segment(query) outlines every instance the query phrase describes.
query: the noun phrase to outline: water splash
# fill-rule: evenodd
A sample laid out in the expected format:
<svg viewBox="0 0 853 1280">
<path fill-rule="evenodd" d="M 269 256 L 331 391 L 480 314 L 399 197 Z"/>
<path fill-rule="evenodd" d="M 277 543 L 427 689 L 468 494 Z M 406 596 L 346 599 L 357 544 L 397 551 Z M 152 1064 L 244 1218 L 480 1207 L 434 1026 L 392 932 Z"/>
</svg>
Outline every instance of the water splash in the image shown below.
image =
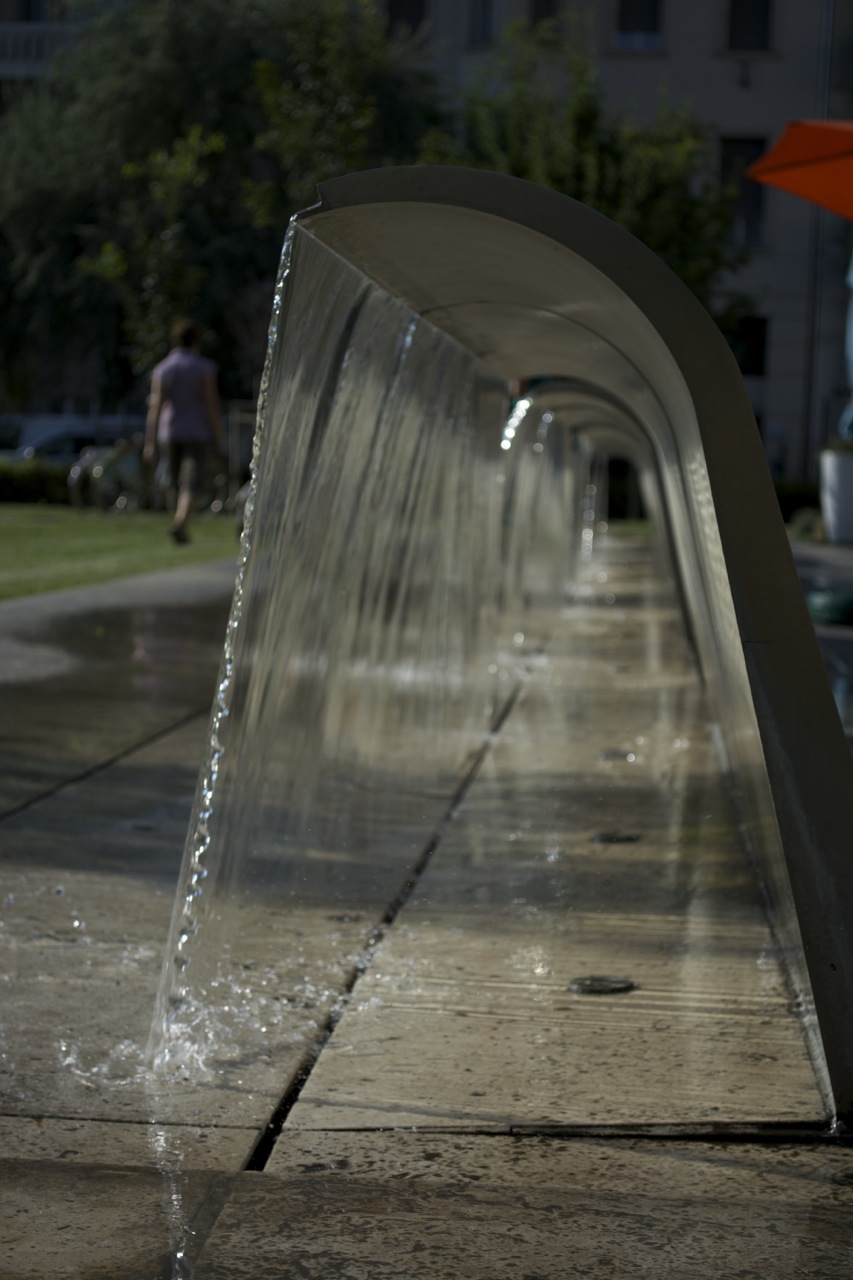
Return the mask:
<svg viewBox="0 0 853 1280">
<path fill-rule="evenodd" d="M 188 1212 L 184 1200 L 184 1188 L 186 1177 L 182 1169 L 184 1154 L 180 1137 L 161 1125 L 150 1125 L 148 1134 L 149 1146 L 155 1165 L 161 1172 L 163 1183 L 162 1201 L 163 1215 L 166 1225 L 171 1273 L 171 1280 L 194 1280 L 195 1266 L 191 1254 L 195 1234 L 190 1224 Z"/>
</svg>

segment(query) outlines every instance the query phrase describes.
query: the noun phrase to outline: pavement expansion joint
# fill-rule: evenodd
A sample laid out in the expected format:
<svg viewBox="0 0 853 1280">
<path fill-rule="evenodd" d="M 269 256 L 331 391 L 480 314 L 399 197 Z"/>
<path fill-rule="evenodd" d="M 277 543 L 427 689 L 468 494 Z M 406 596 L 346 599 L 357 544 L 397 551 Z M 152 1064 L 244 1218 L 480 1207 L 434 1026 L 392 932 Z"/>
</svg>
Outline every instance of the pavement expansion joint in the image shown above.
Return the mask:
<svg viewBox="0 0 853 1280">
<path fill-rule="evenodd" d="M 127 747 L 56 783 L 52 786 L 29 796 L 21 802 L 6 809 L 0 815 L 0 822 L 26 811 L 73 786 L 78 785 L 98 776 L 123 761 L 130 759 L 139 752 L 163 740 L 173 733 L 202 718 L 207 720 L 210 714 L 209 703 L 192 710 L 143 738 L 136 739 Z"/>
<path fill-rule="evenodd" d="M 542 1139 L 557 1142 L 613 1140 L 651 1143 L 740 1144 L 771 1147 L 780 1145 L 814 1147 L 853 1148 L 853 1135 L 834 1131 L 820 1120 L 798 1123 L 778 1123 L 758 1121 L 752 1124 L 736 1124 L 632 1125 L 628 1124 L 594 1125 L 583 1124 L 537 1125 L 512 1124 L 505 1127 L 483 1128 L 471 1125 L 370 1126 L 358 1126 L 323 1129 L 319 1127 L 310 1130 L 313 1137 L 329 1137 L 407 1134 L 422 1138 L 445 1137 L 498 1141 L 509 1139 L 521 1141 Z"/>
<path fill-rule="evenodd" d="M 244 1167 L 245 1171 L 263 1171 L 295 1105 L 313 1070 L 342 1017 L 347 1003 L 359 980 L 370 967 L 377 949 L 411 896 L 480 769 L 496 738 L 516 705 L 523 688 L 523 679 L 516 683 L 494 716 L 488 733 L 471 759 L 451 797 L 445 813 L 384 914 L 380 925 L 372 931 L 368 944 L 359 962 L 352 971 L 334 1007 L 318 1031 L 315 1041 L 308 1049 L 292 1080 L 259 1137 Z M 538 648 L 530 661 L 542 651 Z"/>
</svg>

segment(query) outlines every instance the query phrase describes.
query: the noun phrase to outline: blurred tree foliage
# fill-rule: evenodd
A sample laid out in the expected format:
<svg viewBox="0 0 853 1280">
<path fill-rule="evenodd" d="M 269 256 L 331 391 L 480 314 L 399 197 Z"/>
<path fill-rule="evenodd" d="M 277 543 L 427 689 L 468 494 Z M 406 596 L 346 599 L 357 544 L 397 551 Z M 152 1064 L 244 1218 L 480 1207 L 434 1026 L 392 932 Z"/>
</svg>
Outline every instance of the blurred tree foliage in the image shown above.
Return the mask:
<svg viewBox="0 0 853 1280">
<path fill-rule="evenodd" d="M 225 395 L 249 395 L 264 351 L 276 267 L 287 218 L 294 210 L 314 202 L 316 180 L 350 169 L 412 160 L 423 133 L 442 120 L 437 92 L 412 41 L 389 40 L 375 0 L 128 0 L 119 6 L 77 2 L 78 36 L 56 59 L 49 75 L 8 103 L 0 121 L 0 281 L 10 302 L 0 316 L 0 361 L 15 394 L 22 396 L 51 351 L 99 352 L 115 396 L 125 391 L 164 353 L 173 316 L 191 312 L 207 331 L 206 349 L 220 362 Z"/>
<path fill-rule="evenodd" d="M 207 274 L 186 227 L 194 192 L 205 188 L 210 175 L 204 161 L 225 151 L 226 139 L 222 133 L 203 134 L 199 125 L 193 125 L 186 136 L 177 139 L 170 148 L 155 151 L 147 159 L 123 165 L 122 174 L 128 189 L 114 213 L 115 238 L 103 242 L 94 255 L 83 254 L 76 260 L 79 269 L 113 286 L 123 313 L 124 330 L 129 340 L 130 361 L 135 371 L 149 370 L 163 352 L 165 341 L 176 315 L 194 315 L 199 309 Z"/>
<path fill-rule="evenodd" d="M 489 60 L 484 61 L 463 96 L 460 129 L 454 133 L 434 128 L 424 139 L 418 156 L 421 163 L 461 164 L 506 173 L 550 187 L 592 206 L 628 230 L 666 261 L 714 315 L 724 331 L 733 327 L 750 302 L 728 288 L 730 276 L 747 258 L 731 239 L 735 189 L 720 187 L 711 132 L 684 110 L 660 102 L 650 123 L 642 124 L 606 113 L 599 94 L 595 60 L 584 52 L 586 36 L 581 22 L 571 23 L 571 15 L 560 20 L 547 20 L 532 28 L 521 21 L 508 26 Z"/>
<path fill-rule="evenodd" d="M 8 102 L 0 120 L 0 284 L 8 302 L 0 314 L 0 363 L 8 396 L 23 400 L 56 351 L 80 360 L 95 351 L 104 362 L 106 398 L 124 395 L 166 350 L 169 325 L 176 314 L 192 313 L 207 332 L 206 350 L 220 362 L 225 396 L 249 396 L 263 356 L 276 264 L 287 218 L 314 200 L 316 182 L 343 172 L 416 160 L 490 168 L 540 182 L 588 202 L 626 227 L 661 255 L 711 309 L 722 310 L 720 282 L 741 260 L 729 245 L 730 201 L 708 175 L 709 141 L 687 113 L 663 107 L 646 128 L 607 116 L 599 100 L 593 63 L 553 24 L 511 27 L 468 91 L 457 124 L 451 125 L 419 44 L 389 37 L 379 0 L 124 0 L 124 4 L 68 0 L 77 11 L 79 34 L 56 59 L 49 75 Z"/>
</svg>

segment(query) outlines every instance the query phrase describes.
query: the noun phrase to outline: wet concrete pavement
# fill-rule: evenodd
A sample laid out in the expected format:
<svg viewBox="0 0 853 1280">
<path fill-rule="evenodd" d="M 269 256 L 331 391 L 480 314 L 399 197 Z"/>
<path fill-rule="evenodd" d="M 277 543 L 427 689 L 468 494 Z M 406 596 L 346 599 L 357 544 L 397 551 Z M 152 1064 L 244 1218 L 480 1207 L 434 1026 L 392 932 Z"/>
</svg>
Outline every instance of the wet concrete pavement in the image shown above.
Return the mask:
<svg viewBox="0 0 853 1280">
<path fill-rule="evenodd" d="M 171 1113 L 147 1093 L 142 1058 L 230 602 L 234 565 L 225 564 L 0 605 L 2 963 L 3 1011 L 0 1194 L 3 1216 L 0 1274 L 7 1277 L 320 1277 L 839 1276 L 853 1273 L 853 1156 L 826 1138 L 822 1098 L 714 766 L 700 697 L 670 605 L 636 591 L 630 619 L 655 640 L 619 653 L 608 613 L 584 612 L 588 651 L 552 655 L 563 668 L 566 699 L 554 705 L 531 684 L 416 891 L 382 942 L 289 1112 L 260 1172 L 242 1171 L 267 1119 L 317 1039 L 329 1009 L 305 1009 L 272 1060 L 224 1093 L 203 1086 Z M 370 933 L 370 918 L 331 921 L 314 903 L 292 924 L 300 970 L 326 992 L 345 981 L 340 960 Z M 802 547 L 803 572 L 853 583 L 853 555 L 848 549 Z M 604 972 L 634 979 L 637 988 L 603 1000 L 570 992 L 572 978 Z M 853 633 L 838 627 L 822 637 L 829 662 L 845 660 Z M 596 687 L 615 681 L 615 706 Z M 572 775 L 571 804 L 558 781 Z"/>
</svg>

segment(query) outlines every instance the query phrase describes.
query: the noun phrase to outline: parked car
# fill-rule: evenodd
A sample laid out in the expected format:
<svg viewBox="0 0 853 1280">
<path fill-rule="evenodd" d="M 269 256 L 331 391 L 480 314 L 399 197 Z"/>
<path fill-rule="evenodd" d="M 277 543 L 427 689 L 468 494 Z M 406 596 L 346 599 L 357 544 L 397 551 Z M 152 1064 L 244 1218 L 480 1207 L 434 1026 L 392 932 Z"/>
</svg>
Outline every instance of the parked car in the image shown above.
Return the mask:
<svg viewBox="0 0 853 1280">
<path fill-rule="evenodd" d="M 26 459 L 40 457 L 47 461 L 71 464 L 87 446 L 112 444 L 121 437 L 126 437 L 144 429 L 144 418 L 118 415 L 108 416 L 5 414 L 0 416 L 0 459 Z"/>
<path fill-rule="evenodd" d="M 143 438 L 141 434 L 130 438 L 123 437 L 113 444 L 87 447 L 72 465 L 68 475 L 69 500 L 76 506 L 92 505 L 106 509 L 136 510 L 141 507 L 161 508 L 155 500 L 155 484 L 143 462 L 142 450 Z"/>
<path fill-rule="evenodd" d="M 93 432 L 76 431 L 64 433 L 1 455 L 6 461 L 28 461 L 34 459 L 60 466 L 70 467 L 77 461 L 84 450 L 95 446 L 96 438 Z"/>
</svg>

